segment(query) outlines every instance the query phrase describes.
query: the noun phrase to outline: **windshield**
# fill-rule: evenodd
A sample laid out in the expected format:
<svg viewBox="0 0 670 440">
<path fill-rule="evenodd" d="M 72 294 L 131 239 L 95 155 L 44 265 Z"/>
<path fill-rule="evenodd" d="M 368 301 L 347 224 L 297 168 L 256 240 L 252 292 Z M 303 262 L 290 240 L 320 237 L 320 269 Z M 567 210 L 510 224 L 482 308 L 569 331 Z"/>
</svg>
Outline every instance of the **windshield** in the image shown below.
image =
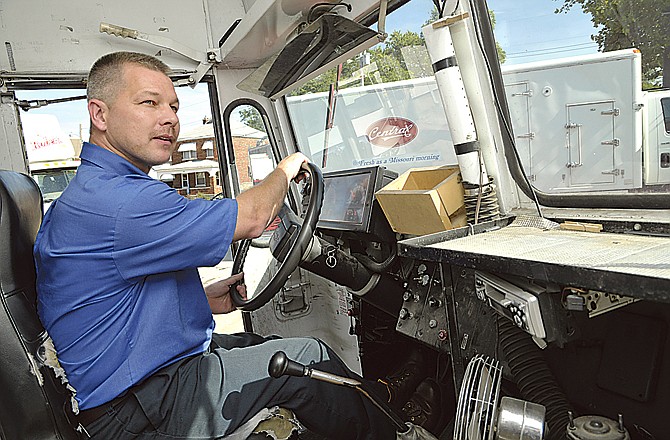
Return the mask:
<svg viewBox="0 0 670 440">
<path fill-rule="evenodd" d="M 396 21 L 409 4 L 390 15 L 387 25 L 397 27 L 388 31 L 389 35 L 386 41 L 343 63 L 333 102 L 329 101 L 330 87 L 337 75 L 336 69 L 327 72 L 292 92 L 286 101 L 301 150 L 326 171 L 330 171 L 379 165 L 400 173 L 410 168 L 457 163 L 454 148 L 423 37 L 420 28 L 429 18 L 432 8 L 430 2 L 423 2 L 423 14 L 412 13 L 413 19 L 406 22 Z M 334 115 L 328 129 L 325 124 L 330 114 Z"/>
<path fill-rule="evenodd" d="M 615 1 L 616 5 L 596 0 L 489 0 L 488 6 L 495 37 L 495 48 L 504 86 L 499 95 L 509 126 L 509 145 L 516 153 L 507 156 L 508 165 L 520 186 L 528 184 L 548 202 L 578 206 L 621 205 L 617 200 L 642 200 L 634 206 L 645 207 L 645 195 L 670 195 L 670 79 L 663 79 L 663 63 L 670 63 L 667 40 L 670 27 L 670 2 L 649 0 L 640 2 Z M 442 17 L 460 14 L 459 2 L 413 0 L 389 14 L 386 24 L 388 39 L 342 64 L 337 87 L 331 87 L 339 73 L 335 68 L 293 91 L 285 100 L 300 150 L 327 171 L 381 165 L 401 174 L 409 168 L 457 164 L 452 136 L 430 58 L 427 51 L 422 27 Z M 456 53 L 459 63 L 465 55 Z M 490 75 L 489 70 L 477 74 Z M 657 202 L 648 207 L 659 208 Z"/>
</svg>

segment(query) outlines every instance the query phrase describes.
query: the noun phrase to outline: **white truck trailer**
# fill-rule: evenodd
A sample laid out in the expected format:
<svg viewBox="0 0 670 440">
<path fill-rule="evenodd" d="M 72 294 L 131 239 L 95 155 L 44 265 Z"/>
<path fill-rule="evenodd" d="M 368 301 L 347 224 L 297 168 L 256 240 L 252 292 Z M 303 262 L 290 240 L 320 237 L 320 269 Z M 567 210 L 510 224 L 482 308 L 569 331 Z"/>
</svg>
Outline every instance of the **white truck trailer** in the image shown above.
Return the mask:
<svg viewBox="0 0 670 440">
<path fill-rule="evenodd" d="M 46 210 L 51 202 L 60 196 L 76 173 L 81 160 L 77 156 L 72 142 L 62 129 L 56 116 L 48 114 L 23 114 L 22 119 L 22 125 L 29 164 L 30 173 L 41 188 Z"/>
<path fill-rule="evenodd" d="M 641 79 L 641 54 L 636 48 L 617 51 L 537 62 L 503 68 L 506 94 L 517 148 L 527 176 L 538 189 L 549 192 L 646 189 L 653 192 L 654 186 L 670 184 L 670 90 L 643 91 Z"/>
</svg>

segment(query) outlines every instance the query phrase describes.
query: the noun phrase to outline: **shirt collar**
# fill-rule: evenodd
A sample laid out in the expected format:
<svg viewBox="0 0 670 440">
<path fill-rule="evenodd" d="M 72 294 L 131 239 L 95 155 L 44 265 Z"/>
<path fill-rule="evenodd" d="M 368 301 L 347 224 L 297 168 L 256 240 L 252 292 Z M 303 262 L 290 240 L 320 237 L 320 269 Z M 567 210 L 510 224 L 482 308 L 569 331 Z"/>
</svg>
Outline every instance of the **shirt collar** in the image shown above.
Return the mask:
<svg viewBox="0 0 670 440">
<path fill-rule="evenodd" d="M 120 175 L 138 174 L 146 176 L 147 174 L 141 170 L 124 158 L 119 155 L 97 145 L 84 141 L 80 155 L 82 164 L 87 163 L 93 166 L 95 166 L 116 172 Z"/>
</svg>

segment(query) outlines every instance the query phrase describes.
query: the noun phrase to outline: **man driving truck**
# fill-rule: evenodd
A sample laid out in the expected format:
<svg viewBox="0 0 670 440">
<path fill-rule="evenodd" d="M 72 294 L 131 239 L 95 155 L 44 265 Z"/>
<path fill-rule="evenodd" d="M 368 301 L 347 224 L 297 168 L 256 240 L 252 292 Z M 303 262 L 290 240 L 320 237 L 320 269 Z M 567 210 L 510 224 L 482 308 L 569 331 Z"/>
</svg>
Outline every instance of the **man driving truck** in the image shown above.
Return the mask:
<svg viewBox="0 0 670 440">
<path fill-rule="evenodd" d="M 220 438 L 231 433 L 262 409 L 278 405 L 292 410 L 308 429 L 333 439 L 395 439 L 395 430 L 389 418 L 355 390 L 301 377 L 270 378 L 267 371 L 268 361 L 279 349 L 297 361 L 328 372 L 360 379 L 323 342 L 310 338 L 266 338 L 255 334 L 215 335 L 212 314 L 234 311 L 229 294 L 230 285 L 242 280 L 242 273 L 203 287 L 196 268 L 218 264 L 234 241 L 258 237 L 277 214 L 285 198 L 291 180 L 296 179 L 306 158 L 299 152 L 284 158 L 262 182 L 232 200 L 187 200 L 171 188 L 147 175 L 151 167 L 169 161 L 179 135 L 178 100 L 166 64 L 148 55 L 120 51 L 99 58 L 89 72 L 87 87 L 88 108 L 91 124 L 90 141 L 83 146 L 79 171 L 64 193 L 46 213 L 34 247 L 37 270 L 38 307 L 40 318 L 53 340 L 60 361 L 75 392 L 79 408 L 77 419 L 91 438 L 110 439 L 153 438 L 187 439 Z M 416 388 L 416 381 L 368 384 L 399 407 L 397 398 Z M 242 284 L 236 288 L 244 297 L 246 289 Z"/>
</svg>

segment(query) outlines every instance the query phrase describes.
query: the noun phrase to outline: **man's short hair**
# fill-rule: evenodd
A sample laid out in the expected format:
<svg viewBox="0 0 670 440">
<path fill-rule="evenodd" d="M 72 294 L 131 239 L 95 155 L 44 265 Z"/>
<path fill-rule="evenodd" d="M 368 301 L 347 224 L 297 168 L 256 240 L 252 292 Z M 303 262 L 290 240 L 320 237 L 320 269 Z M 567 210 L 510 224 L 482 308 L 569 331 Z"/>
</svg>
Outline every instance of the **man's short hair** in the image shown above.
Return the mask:
<svg viewBox="0 0 670 440">
<path fill-rule="evenodd" d="M 163 73 L 167 76 L 171 73 L 171 69 L 162 61 L 152 56 L 140 53 L 121 51 L 107 54 L 98 59 L 92 66 L 87 79 L 87 100 L 98 99 L 108 104 L 113 102 L 119 90 L 122 80 L 123 67 L 127 64 L 135 64 Z"/>
</svg>

